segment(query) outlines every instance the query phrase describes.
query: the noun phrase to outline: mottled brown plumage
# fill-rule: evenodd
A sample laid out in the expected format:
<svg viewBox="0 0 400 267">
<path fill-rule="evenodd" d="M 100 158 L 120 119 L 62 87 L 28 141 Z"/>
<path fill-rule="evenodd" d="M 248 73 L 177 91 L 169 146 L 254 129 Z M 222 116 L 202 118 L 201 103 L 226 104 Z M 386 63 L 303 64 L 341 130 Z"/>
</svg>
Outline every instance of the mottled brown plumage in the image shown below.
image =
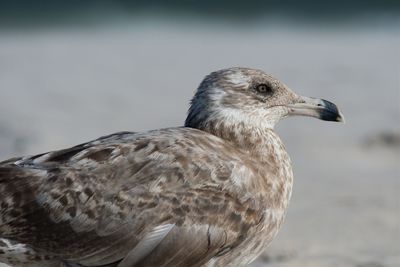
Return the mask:
<svg viewBox="0 0 400 267">
<path fill-rule="evenodd" d="M 18 266 L 116 266 L 243 266 L 254 260 L 276 234 L 283 220 L 291 193 L 293 177 L 289 158 L 280 139 L 273 131 L 273 127 L 281 118 L 294 114 L 318 117 L 322 119 L 340 121 L 342 116 L 331 102 L 298 96 L 277 80 L 261 71 L 243 68 L 232 68 L 212 73 L 203 80 L 192 101 L 185 127 L 170 128 L 141 133 L 121 132 L 67 149 L 38 155 L 11 159 L 0 163 L 0 260 Z"/>
</svg>

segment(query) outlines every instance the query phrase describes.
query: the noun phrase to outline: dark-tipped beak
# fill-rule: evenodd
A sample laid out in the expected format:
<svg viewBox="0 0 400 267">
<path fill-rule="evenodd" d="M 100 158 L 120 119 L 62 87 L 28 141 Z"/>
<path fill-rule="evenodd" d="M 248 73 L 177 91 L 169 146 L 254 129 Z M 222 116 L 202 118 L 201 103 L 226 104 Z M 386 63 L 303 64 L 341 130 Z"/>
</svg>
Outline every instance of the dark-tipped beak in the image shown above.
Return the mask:
<svg viewBox="0 0 400 267">
<path fill-rule="evenodd" d="M 289 115 L 295 115 L 315 117 L 327 121 L 343 122 L 345 121 L 343 116 L 336 105 L 326 100 L 314 98 L 306 97 L 300 97 L 296 103 L 290 104 L 286 106 L 289 108 Z"/>
</svg>

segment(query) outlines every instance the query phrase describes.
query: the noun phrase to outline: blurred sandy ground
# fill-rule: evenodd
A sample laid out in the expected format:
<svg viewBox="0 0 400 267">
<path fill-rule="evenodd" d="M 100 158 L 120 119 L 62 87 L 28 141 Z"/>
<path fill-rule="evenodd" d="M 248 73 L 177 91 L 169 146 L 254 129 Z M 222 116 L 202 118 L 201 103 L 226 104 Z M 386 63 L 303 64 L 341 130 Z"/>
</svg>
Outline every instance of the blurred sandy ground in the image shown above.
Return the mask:
<svg viewBox="0 0 400 267">
<path fill-rule="evenodd" d="M 346 118 L 346 124 L 327 123 L 305 118 L 288 119 L 280 124 L 277 130 L 281 135 L 292 158 L 295 176 L 295 186 L 286 222 L 277 238 L 253 266 L 298 267 L 331 267 L 336 266 L 373 267 L 400 266 L 400 53 L 399 26 L 393 25 L 373 29 L 360 27 L 335 28 L 268 26 L 236 27 L 157 22 L 150 19 L 140 23 L 132 22 L 98 27 L 70 28 L 24 32 L 3 31 L 0 35 L 0 159 L 22 154 L 31 154 L 68 147 L 110 133 L 123 130 L 141 131 L 148 129 L 182 125 L 191 96 L 202 78 L 211 71 L 230 66 L 245 66 L 263 69 L 279 78 L 300 94 L 325 98 L 339 104 Z"/>
</svg>

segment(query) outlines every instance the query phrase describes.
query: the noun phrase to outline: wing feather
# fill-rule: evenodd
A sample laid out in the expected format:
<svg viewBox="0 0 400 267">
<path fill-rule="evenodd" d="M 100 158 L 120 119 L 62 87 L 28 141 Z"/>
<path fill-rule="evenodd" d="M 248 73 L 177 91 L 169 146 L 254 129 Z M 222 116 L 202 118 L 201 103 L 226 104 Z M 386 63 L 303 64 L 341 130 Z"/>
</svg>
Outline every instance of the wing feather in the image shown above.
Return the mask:
<svg viewBox="0 0 400 267">
<path fill-rule="evenodd" d="M 174 227 L 169 232 L 154 249 L 143 258 L 127 258 L 117 267 L 148 266 L 172 266 L 177 267 L 194 266 L 200 266 L 204 264 L 226 247 L 227 238 L 226 237 L 226 231 L 220 228 L 213 227 L 209 225 L 193 225 L 189 226 Z"/>
<path fill-rule="evenodd" d="M 233 163 L 241 164 L 241 154 L 215 137 L 194 129 L 182 128 L 173 128 L 142 134 L 124 132 L 108 136 L 68 149 L 19 159 L 15 162 L 9 160 L 0 163 L 0 237 L 11 239 L 50 253 L 68 262 L 92 266 L 117 263 L 127 255 L 127 259 L 121 262 L 121 267 L 129 263 L 150 264 L 154 261 L 159 262 L 168 256 L 171 264 L 184 265 L 190 263 L 201 262 L 218 254 L 223 247 L 234 246 L 251 225 L 260 222 L 251 203 L 233 198 L 228 178 Z M 211 153 L 223 149 L 232 153 Z M 201 146 L 195 144 L 200 141 Z"/>
<path fill-rule="evenodd" d="M 174 226 L 174 224 L 166 224 L 164 225 L 157 226 L 147 233 L 146 234 L 135 247 L 135 248 L 128 253 L 124 259 L 117 267 L 132 267 L 149 254 L 157 247 L 168 234 Z"/>
</svg>

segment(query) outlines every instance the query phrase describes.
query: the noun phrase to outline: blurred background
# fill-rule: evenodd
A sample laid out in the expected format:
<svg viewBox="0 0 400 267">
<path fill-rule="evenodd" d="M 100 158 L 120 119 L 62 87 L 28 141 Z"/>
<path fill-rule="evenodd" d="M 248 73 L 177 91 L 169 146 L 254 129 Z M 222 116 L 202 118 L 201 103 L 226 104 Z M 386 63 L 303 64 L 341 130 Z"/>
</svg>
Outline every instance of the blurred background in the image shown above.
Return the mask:
<svg viewBox="0 0 400 267">
<path fill-rule="evenodd" d="M 0 160 L 23 154 L 33 154 L 67 147 L 114 132 L 124 130 L 137 131 L 183 125 L 189 100 L 202 78 L 211 71 L 232 66 L 243 66 L 263 69 L 280 79 L 299 94 L 324 98 L 338 104 L 346 118 L 346 124 L 333 124 L 305 118 L 287 119 L 276 127 L 292 159 L 295 176 L 294 192 L 286 221 L 279 235 L 253 266 L 299 267 L 375 267 L 400 267 L 400 2 L 395 0 L 374 1 L 370 0 L 336 1 L 297 0 L 208 1 L 122 1 L 26 1 L 0 1 Z"/>
</svg>

